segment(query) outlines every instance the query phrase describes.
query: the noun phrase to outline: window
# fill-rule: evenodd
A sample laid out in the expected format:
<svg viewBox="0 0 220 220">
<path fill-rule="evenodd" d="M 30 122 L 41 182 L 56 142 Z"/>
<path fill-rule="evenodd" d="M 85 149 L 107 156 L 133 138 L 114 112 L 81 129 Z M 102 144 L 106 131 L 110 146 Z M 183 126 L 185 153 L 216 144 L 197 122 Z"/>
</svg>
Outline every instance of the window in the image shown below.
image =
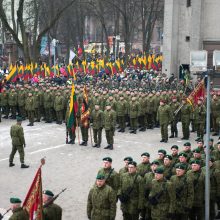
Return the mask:
<svg viewBox="0 0 220 220">
<path fill-rule="evenodd" d="M 187 7 L 191 7 L 191 0 L 186 0 L 187 2 L 186 3 Z"/>
<path fill-rule="evenodd" d="M 186 36 L 185 41 L 188 42 L 190 41 L 190 36 Z"/>
</svg>

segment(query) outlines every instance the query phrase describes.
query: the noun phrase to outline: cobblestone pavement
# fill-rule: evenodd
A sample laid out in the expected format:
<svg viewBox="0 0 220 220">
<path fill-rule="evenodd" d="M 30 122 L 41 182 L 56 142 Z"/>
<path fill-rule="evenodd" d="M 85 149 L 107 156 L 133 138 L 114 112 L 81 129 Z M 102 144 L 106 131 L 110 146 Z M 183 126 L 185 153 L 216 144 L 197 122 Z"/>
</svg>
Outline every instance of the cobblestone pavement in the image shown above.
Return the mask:
<svg viewBox="0 0 220 220">
<path fill-rule="evenodd" d="M 88 192 L 94 183 L 97 172 L 102 165 L 102 157 L 109 156 L 113 158 L 113 166 L 117 172 L 124 164 L 122 159 L 126 156 L 132 156 L 135 161 L 140 162 L 140 154 L 146 151 L 150 153 L 152 160 L 156 158 L 158 149 L 163 148 L 169 152 L 170 148 L 174 143 L 182 147 L 184 142 L 180 138 L 169 139 L 168 143 L 160 144 L 160 129 L 148 130 L 145 132 L 138 132 L 137 135 L 129 133 L 127 128 L 126 133 L 115 133 L 115 142 L 113 151 L 103 149 L 106 145 L 105 134 L 103 130 L 103 142 L 100 149 L 92 148 L 90 142 L 87 147 L 78 145 L 78 138 L 75 145 L 65 145 L 65 128 L 64 124 L 60 125 L 54 124 L 46 124 L 43 122 L 37 123 L 32 127 L 27 127 L 28 121 L 24 121 L 23 124 L 27 147 L 25 149 L 25 162 L 31 167 L 28 169 L 21 169 L 18 154 L 14 161 L 16 166 L 10 169 L 8 165 L 8 159 L 11 149 L 11 141 L 9 133 L 10 127 L 16 121 L 3 119 L 0 125 L 0 192 L 1 198 L 0 207 L 2 212 L 9 208 L 9 198 L 13 196 L 19 197 L 24 200 L 25 197 L 39 165 L 41 157 L 46 157 L 46 164 L 42 169 L 43 189 L 51 189 L 55 194 L 67 186 L 67 190 L 57 199 L 56 203 L 62 206 L 63 210 L 63 220 L 86 220 L 86 205 Z M 118 204 L 116 220 L 122 219 L 120 208 Z M 193 133 L 190 140 L 194 147 L 196 143 L 195 140 L 195 133 Z M 179 124 L 179 134 L 181 134 L 181 124 Z"/>
</svg>

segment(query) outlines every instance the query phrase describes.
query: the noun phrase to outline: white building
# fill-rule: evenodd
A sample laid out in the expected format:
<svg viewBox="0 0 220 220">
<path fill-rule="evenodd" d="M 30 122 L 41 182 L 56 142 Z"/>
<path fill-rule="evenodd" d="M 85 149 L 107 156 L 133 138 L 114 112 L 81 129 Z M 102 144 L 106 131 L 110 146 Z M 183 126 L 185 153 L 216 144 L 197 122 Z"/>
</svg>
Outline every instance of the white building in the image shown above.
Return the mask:
<svg viewBox="0 0 220 220">
<path fill-rule="evenodd" d="M 220 0 L 165 0 L 164 17 L 164 26 L 163 49 L 163 54 L 164 58 L 163 65 L 163 72 L 169 75 L 169 74 L 174 73 L 178 75 L 180 70 L 180 66 L 182 65 L 187 68 L 189 64 L 190 60 L 190 50 L 206 50 L 209 52 L 208 61 L 208 65 L 211 66 L 212 64 L 212 52 L 216 49 L 220 49 L 220 28 L 219 24 L 220 18 Z"/>
</svg>

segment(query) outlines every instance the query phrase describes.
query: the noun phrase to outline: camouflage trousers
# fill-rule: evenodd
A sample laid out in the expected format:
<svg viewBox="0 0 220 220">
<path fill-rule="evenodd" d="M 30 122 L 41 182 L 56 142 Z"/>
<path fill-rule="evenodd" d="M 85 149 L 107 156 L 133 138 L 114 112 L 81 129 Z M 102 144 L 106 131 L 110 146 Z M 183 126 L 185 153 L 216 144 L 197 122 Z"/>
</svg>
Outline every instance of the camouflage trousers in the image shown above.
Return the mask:
<svg viewBox="0 0 220 220">
<path fill-rule="evenodd" d="M 111 145 L 114 143 L 113 137 L 114 135 L 114 130 L 112 129 L 108 130 L 105 130 L 106 135 L 107 143 Z"/>
<path fill-rule="evenodd" d="M 121 129 L 125 129 L 125 116 L 118 116 L 118 120 L 119 126 Z"/>
<path fill-rule="evenodd" d="M 182 121 L 182 127 L 183 137 L 185 138 L 189 138 L 190 133 L 189 132 L 189 126 L 190 122 L 188 121 Z"/>
<path fill-rule="evenodd" d="M 100 146 L 102 139 L 102 129 L 94 129 L 93 127 L 93 136 L 95 144 L 99 144 Z"/>
<path fill-rule="evenodd" d="M 9 106 L 11 110 L 11 113 L 12 117 L 16 118 L 16 114 L 17 106 Z"/>
<path fill-rule="evenodd" d="M 196 125 L 197 137 L 199 137 L 203 139 L 204 133 L 205 123 L 201 122 L 203 123 L 198 123 L 197 121 Z"/>
<path fill-rule="evenodd" d="M 41 109 L 39 108 L 35 108 L 35 114 L 36 120 L 40 121 L 41 117 Z"/>
<path fill-rule="evenodd" d="M 24 155 L 24 150 L 23 146 L 19 145 L 14 145 L 13 144 L 12 149 L 9 159 L 9 163 L 13 163 L 13 160 L 16 153 L 18 151 L 20 157 L 20 161 L 22 165 L 24 162 L 24 157 L 25 153 Z"/>
<path fill-rule="evenodd" d="M 28 113 L 28 118 L 30 123 L 34 123 L 34 111 L 30 111 L 26 112 Z"/>
<path fill-rule="evenodd" d="M 57 122 L 62 122 L 63 118 L 63 110 L 59 111 L 56 111 L 56 118 Z"/>
<path fill-rule="evenodd" d="M 161 127 L 161 136 L 163 140 L 168 140 L 168 123 L 165 123 L 160 125 Z"/>
<path fill-rule="evenodd" d="M 130 118 L 130 126 L 133 130 L 137 130 L 138 120 L 137 118 Z"/>
<path fill-rule="evenodd" d="M 51 122 L 52 121 L 52 117 L 51 108 L 45 108 L 45 117 L 46 121 Z"/>
<path fill-rule="evenodd" d="M 89 128 L 81 126 L 81 128 L 80 126 L 81 130 L 82 140 L 86 142 L 88 141 L 88 130 Z"/>
<path fill-rule="evenodd" d="M 19 116 L 23 118 L 27 117 L 26 116 L 25 106 L 19 106 Z"/>
</svg>

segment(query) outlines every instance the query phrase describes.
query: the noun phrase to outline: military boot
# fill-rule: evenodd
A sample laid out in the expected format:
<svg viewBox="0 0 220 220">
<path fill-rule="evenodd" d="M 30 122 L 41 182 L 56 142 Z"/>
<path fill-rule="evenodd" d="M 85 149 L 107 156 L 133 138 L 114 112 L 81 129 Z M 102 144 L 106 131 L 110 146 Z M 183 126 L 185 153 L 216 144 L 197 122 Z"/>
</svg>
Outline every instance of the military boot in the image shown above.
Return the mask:
<svg viewBox="0 0 220 220">
<path fill-rule="evenodd" d="M 80 146 L 84 146 L 85 141 L 84 140 L 81 144 L 80 142 Z"/>
<path fill-rule="evenodd" d="M 94 145 L 93 146 L 93 147 L 97 147 L 97 144 L 96 144 Z"/>
<path fill-rule="evenodd" d="M 113 150 L 113 145 L 112 143 L 108 149 L 110 150 Z"/>
<path fill-rule="evenodd" d="M 9 167 L 11 167 L 15 166 L 15 164 L 11 162 L 9 163 Z"/>
<path fill-rule="evenodd" d="M 125 131 L 125 129 L 121 129 L 120 133 L 121 132 L 124 133 Z"/>
<path fill-rule="evenodd" d="M 169 135 L 169 138 L 174 138 L 174 134 L 173 131 L 170 137 Z"/>
<path fill-rule="evenodd" d="M 83 146 L 87 146 L 87 141 L 84 141 L 84 142 Z"/>
<path fill-rule="evenodd" d="M 109 149 L 110 147 L 109 143 L 104 149 Z"/>
<path fill-rule="evenodd" d="M 102 146 L 99 144 L 97 144 L 96 148 L 100 148 Z"/>
<path fill-rule="evenodd" d="M 21 164 L 21 168 L 29 168 L 29 165 Z"/>
</svg>

